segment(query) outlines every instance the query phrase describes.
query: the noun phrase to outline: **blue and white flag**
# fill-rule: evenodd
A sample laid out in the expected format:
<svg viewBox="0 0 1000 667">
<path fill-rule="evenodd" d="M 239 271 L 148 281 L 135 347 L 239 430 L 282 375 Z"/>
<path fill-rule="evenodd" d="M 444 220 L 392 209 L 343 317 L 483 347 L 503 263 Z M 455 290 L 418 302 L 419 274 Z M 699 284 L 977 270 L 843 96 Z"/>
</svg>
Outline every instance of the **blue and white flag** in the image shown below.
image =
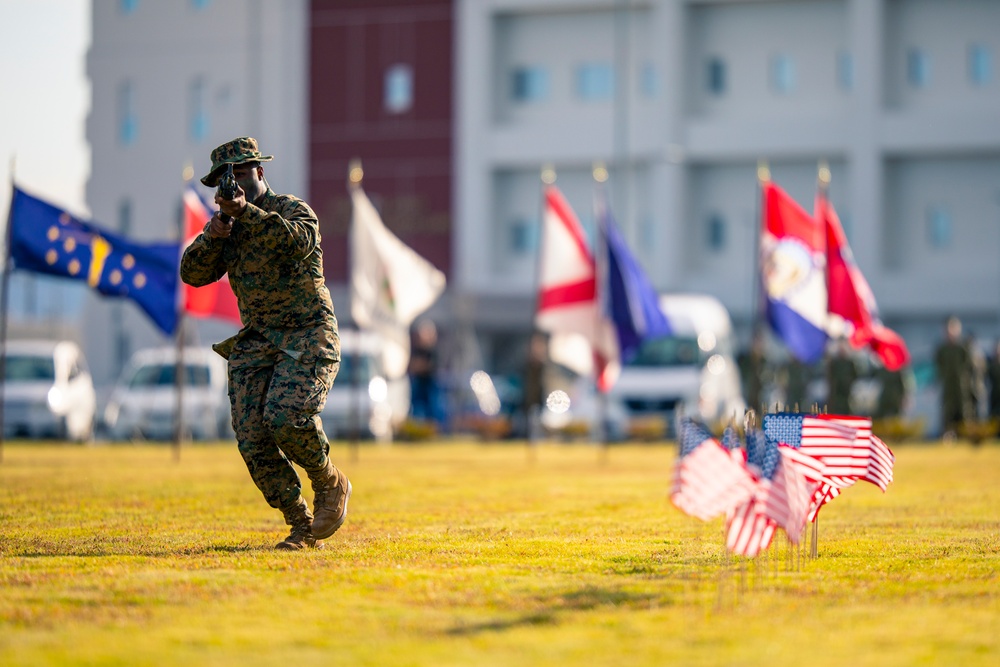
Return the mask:
<svg viewBox="0 0 1000 667">
<path fill-rule="evenodd" d="M 85 281 L 89 286 L 105 296 L 124 297 L 133 300 L 166 335 L 173 335 L 178 319 L 177 307 L 180 249 L 179 242 L 142 244 L 102 229 L 15 187 L 10 210 L 10 238 L 9 257 L 16 269 Z"/>
</svg>

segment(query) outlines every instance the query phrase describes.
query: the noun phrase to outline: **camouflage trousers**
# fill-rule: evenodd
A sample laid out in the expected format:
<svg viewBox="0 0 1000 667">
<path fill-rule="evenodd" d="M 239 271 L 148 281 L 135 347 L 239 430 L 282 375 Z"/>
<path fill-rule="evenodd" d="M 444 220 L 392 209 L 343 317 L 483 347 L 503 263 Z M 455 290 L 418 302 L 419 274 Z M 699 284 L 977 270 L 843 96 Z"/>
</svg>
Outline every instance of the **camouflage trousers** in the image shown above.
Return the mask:
<svg viewBox="0 0 1000 667">
<path fill-rule="evenodd" d="M 319 416 L 339 368 L 339 362 L 325 359 L 309 364 L 295 360 L 258 334 L 240 338 L 229 357 L 229 394 L 232 410 L 232 418 L 239 449 L 253 480 L 270 506 L 279 509 L 289 508 L 296 504 L 301 496 L 301 481 L 290 462 L 298 463 L 307 473 L 322 471 L 328 463 L 329 444 Z"/>
</svg>

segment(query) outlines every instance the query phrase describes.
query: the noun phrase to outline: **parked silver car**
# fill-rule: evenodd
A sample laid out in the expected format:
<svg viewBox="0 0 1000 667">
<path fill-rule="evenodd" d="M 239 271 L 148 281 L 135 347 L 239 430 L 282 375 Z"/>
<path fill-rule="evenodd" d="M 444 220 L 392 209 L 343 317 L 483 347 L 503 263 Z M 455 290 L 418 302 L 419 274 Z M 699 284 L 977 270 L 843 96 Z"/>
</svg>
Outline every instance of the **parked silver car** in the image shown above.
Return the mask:
<svg viewBox="0 0 1000 667">
<path fill-rule="evenodd" d="M 82 350 L 74 341 L 15 340 L 6 342 L 6 369 L 3 393 L 4 407 L 4 437 L 42 437 L 86 441 L 92 438 L 96 408 L 96 393 Z"/>
<path fill-rule="evenodd" d="M 104 413 L 104 422 L 110 439 L 141 439 L 168 440 L 174 436 L 178 397 L 178 388 L 176 380 L 177 350 L 174 346 L 137 351 L 133 356 L 112 392 Z M 185 437 L 202 440 L 218 439 L 230 436 L 232 432 L 228 395 L 227 362 L 210 348 L 189 347 L 183 350 L 184 382 L 181 392 L 183 407 L 183 433 Z"/>
</svg>

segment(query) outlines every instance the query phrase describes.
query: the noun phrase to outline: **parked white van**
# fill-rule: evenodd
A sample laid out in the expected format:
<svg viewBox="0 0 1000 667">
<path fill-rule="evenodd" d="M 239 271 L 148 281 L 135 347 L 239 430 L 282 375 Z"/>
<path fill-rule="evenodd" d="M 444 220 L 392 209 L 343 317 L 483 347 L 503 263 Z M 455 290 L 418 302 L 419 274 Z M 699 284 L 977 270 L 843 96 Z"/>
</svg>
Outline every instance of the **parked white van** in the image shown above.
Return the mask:
<svg viewBox="0 0 1000 667">
<path fill-rule="evenodd" d="M 711 424 L 732 418 L 741 419 L 746 406 L 741 390 L 740 378 L 734 354 L 734 337 L 729 313 L 719 300 L 709 295 L 691 294 L 670 294 L 660 296 L 660 306 L 673 328 L 672 335 L 646 340 L 634 358 L 623 364 L 620 377 L 608 397 L 622 404 L 631 419 L 661 418 L 671 431 L 678 410 Z"/>
<path fill-rule="evenodd" d="M 93 434 L 96 405 L 96 392 L 82 351 L 76 343 L 71 341 L 14 340 L 6 342 L 6 369 L 3 390 L 4 412 L 4 436 L 49 437 L 80 442 L 90 440 Z"/>
</svg>

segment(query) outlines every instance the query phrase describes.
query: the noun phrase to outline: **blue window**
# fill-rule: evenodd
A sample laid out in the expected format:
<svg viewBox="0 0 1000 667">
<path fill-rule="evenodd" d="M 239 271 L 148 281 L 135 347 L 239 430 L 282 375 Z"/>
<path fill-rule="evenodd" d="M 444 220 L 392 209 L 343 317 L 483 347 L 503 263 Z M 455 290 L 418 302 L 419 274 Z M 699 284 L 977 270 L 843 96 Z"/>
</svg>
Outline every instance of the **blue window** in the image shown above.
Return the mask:
<svg viewBox="0 0 1000 667">
<path fill-rule="evenodd" d="M 710 250 L 717 252 L 722 251 L 726 245 L 726 224 L 724 219 L 721 214 L 714 213 L 709 216 L 707 223 L 707 244 Z"/>
<path fill-rule="evenodd" d="M 992 53 L 988 46 L 980 44 L 974 44 L 969 49 L 969 72 L 970 80 L 977 86 L 983 86 L 989 84 L 992 79 Z"/>
<path fill-rule="evenodd" d="M 191 5 L 197 10 L 205 9 L 210 3 L 211 5 L 211 0 L 191 0 Z"/>
<path fill-rule="evenodd" d="M 854 60 L 851 54 L 845 51 L 840 51 L 837 56 L 836 72 L 838 84 L 841 89 L 845 91 L 853 90 L 854 86 L 855 73 Z"/>
<path fill-rule="evenodd" d="M 133 12 L 137 7 L 139 3 L 139 0 L 120 0 L 119 6 L 122 14 L 129 14 Z"/>
<path fill-rule="evenodd" d="M 523 219 L 516 219 L 510 226 L 510 247 L 512 254 L 519 255 L 537 251 L 538 241 L 538 224 L 529 220 Z"/>
<path fill-rule="evenodd" d="M 774 91 L 780 94 L 786 94 L 792 92 L 796 84 L 796 73 L 795 64 L 790 56 L 783 54 L 778 54 L 772 58 L 771 67 L 771 75 L 772 87 Z"/>
<path fill-rule="evenodd" d="M 127 146 L 134 144 L 138 136 L 138 122 L 135 109 L 135 92 L 131 81 L 125 81 L 119 86 L 118 97 L 118 113 L 119 139 L 122 144 Z"/>
<path fill-rule="evenodd" d="M 384 106 L 386 111 L 393 114 L 400 114 L 409 111 L 413 105 L 413 68 L 407 64 L 396 64 L 389 67 L 386 71 L 384 81 Z"/>
<path fill-rule="evenodd" d="M 541 101 L 548 97 L 549 89 L 549 77 L 547 69 L 537 67 L 520 67 L 515 69 L 512 74 L 512 97 L 515 101 L 524 102 Z"/>
<path fill-rule="evenodd" d="M 919 88 L 924 88 L 930 83 L 931 69 L 930 56 L 923 50 L 916 48 L 910 48 L 907 53 L 907 80 L 912 87 Z"/>
<path fill-rule="evenodd" d="M 580 98 L 587 100 L 607 100 L 613 98 L 615 82 L 614 69 L 610 63 L 587 63 L 579 66 L 577 70 L 577 92 Z"/>
<path fill-rule="evenodd" d="M 953 229 L 951 213 L 944 206 L 933 206 L 928 209 L 928 240 L 932 247 L 937 248 L 946 248 L 951 244 Z"/>
<path fill-rule="evenodd" d="M 208 136 L 210 128 L 209 118 L 206 101 L 206 86 L 203 77 L 196 77 L 189 86 L 189 130 L 190 138 L 196 142 L 204 141 Z"/>
<path fill-rule="evenodd" d="M 725 92 L 726 86 L 726 64 L 721 58 L 713 57 L 708 60 L 706 72 L 707 78 L 706 82 L 708 91 L 715 95 L 720 95 Z"/>
<path fill-rule="evenodd" d="M 659 93 L 660 83 L 657 69 L 654 64 L 650 62 L 646 62 L 641 65 L 639 72 L 639 88 L 642 95 L 648 98 L 655 98 Z"/>
</svg>

